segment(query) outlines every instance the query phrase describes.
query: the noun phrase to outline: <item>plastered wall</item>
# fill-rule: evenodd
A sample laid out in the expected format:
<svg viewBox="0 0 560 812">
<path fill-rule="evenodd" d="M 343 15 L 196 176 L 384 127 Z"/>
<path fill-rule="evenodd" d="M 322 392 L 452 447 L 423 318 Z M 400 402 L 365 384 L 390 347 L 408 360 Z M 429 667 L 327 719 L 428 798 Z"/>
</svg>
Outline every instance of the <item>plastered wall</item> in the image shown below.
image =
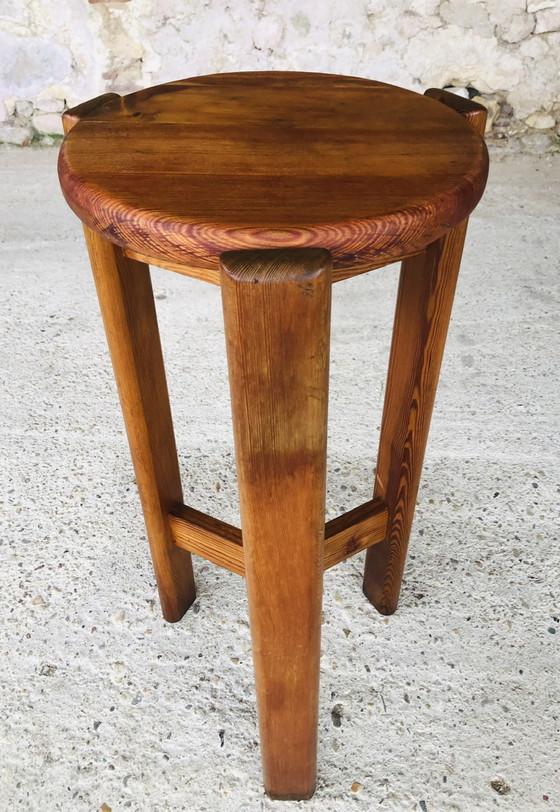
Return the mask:
<svg viewBox="0 0 560 812">
<path fill-rule="evenodd" d="M 479 97 L 490 109 L 489 138 L 496 144 L 519 150 L 541 151 L 557 147 L 560 128 L 560 0 L 326 0 L 322 2 L 303 0 L 95 0 L 0 0 L 0 141 L 23 145 L 39 141 L 50 143 L 60 131 L 60 111 L 73 104 L 111 89 L 123 94 L 144 86 L 196 74 L 249 69 L 294 69 L 344 73 L 371 77 L 420 91 L 430 86 L 453 86 L 461 93 Z"/>
</svg>

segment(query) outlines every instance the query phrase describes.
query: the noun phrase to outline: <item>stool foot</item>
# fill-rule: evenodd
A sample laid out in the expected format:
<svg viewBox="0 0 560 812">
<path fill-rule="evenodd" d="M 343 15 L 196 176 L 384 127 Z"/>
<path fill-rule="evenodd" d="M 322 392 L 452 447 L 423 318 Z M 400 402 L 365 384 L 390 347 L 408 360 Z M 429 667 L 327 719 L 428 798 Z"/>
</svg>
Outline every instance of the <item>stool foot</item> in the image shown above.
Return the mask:
<svg viewBox="0 0 560 812">
<path fill-rule="evenodd" d="M 326 472 L 326 438 L 331 279 L 331 256 L 321 248 L 228 252 L 221 257 L 222 290 L 238 474 L 245 563 L 251 627 L 265 788 L 271 799 L 309 799 L 315 790 Z"/>
<path fill-rule="evenodd" d="M 393 614 L 397 606 L 424 455 L 467 225 L 467 221 L 427 247 L 423 253 L 403 261 L 398 293 L 376 472 L 375 496 L 388 503 L 389 515 L 386 540 L 367 550 L 363 589 L 367 598 L 384 615 Z"/>
<path fill-rule="evenodd" d="M 182 490 L 157 321 L 148 266 L 124 256 L 120 248 L 105 240 L 86 226 L 84 230 L 117 384 L 146 525 L 164 618 L 172 622 L 179 620 L 195 599 L 195 587 L 190 554 L 173 543 L 167 517 L 177 503 L 182 504 Z"/>
</svg>

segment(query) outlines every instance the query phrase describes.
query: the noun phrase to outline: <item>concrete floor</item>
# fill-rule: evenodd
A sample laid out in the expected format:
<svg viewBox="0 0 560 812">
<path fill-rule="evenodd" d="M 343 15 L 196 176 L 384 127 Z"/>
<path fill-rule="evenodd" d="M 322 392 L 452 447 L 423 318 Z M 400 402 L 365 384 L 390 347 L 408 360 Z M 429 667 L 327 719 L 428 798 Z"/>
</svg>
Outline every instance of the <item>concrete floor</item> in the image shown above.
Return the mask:
<svg viewBox="0 0 560 812">
<path fill-rule="evenodd" d="M 472 219 L 429 444 L 400 607 L 392 618 L 380 617 L 361 594 L 362 554 L 326 573 L 325 582 L 318 791 L 307 804 L 271 802 L 263 796 L 253 694 L 250 638 L 243 580 L 196 558 L 198 602 L 180 623 L 170 626 L 161 619 L 130 460 L 79 224 L 60 196 L 55 173 L 56 152 L 8 149 L 1 152 L 2 382 L 3 529 L 0 544 L 0 809 L 5 810 L 283 810 L 560 810 L 559 737 L 559 360 L 560 159 L 515 156 L 494 161 L 488 191 Z M 235 523 L 237 508 L 219 291 L 211 286 L 156 269 L 154 277 L 187 501 L 193 506 Z M 370 498 L 397 272 L 395 266 L 336 285 L 334 297 L 328 513 L 334 515 Z"/>
</svg>

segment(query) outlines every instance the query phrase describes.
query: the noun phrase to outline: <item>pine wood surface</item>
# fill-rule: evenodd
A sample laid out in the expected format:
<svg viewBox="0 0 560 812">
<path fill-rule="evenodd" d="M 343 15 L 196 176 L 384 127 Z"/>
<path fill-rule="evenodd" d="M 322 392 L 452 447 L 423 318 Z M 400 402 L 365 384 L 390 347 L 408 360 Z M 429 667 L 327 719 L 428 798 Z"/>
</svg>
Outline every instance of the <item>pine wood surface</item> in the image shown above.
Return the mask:
<svg viewBox="0 0 560 812">
<path fill-rule="evenodd" d="M 111 358 L 137 481 L 163 615 L 170 622 L 178 622 L 195 600 L 196 590 L 190 553 L 174 544 L 168 518 L 171 508 L 182 501 L 182 488 L 165 372 L 149 267 L 124 255 L 122 249 L 84 225 L 84 233 Z M 107 94 L 83 104 L 63 116 L 63 125 L 67 136 L 83 115 L 117 95 Z"/>
<path fill-rule="evenodd" d="M 172 536 L 174 543 L 181 547 L 237 574 L 245 577 L 245 569 L 242 534 L 241 529 L 184 505 L 178 505 L 168 517 Z M 325 570 L 385 539 L 387 530 L 388 512 L 387 505 L 381 500 L 377 498 L 355 508 L 325 523 L 324 557 L 323 562 Z"/>
<path fill-rule="evenodd" d="M 331 284 L 331 260 L 327 251 L 320 249 L 293 249 L 256 252 L 232 252 L 222 255 L 222 292 L 247 585 L 265 787 L 271 798 L 309 798 L 315 789 L 320 640 L 326 477 L 326 456 Z"/>
<path fill-rule="evenodd" d="M 120 248 L 107 241 L 100 235 L 85 227 L 86 240 L 118 389 L 136 476 L 164 618 L 171 622 L 178 621 L 195 599 L 195 586 L 190 554 L 173 543 L 167 515 L 177 502 L 182 502 L 182 489 L 149 267 L 124 256 Z"/>
<path fill-rule="evenodd" d="M 347 276 L 413 254 L 463 220 L 475 206 L 483 190 L 487 172 L 487 153 L 482 139 L 457 112 L 431 98 L 372 80 L 310 73 L 282 72 L 252 72 L 199 77 L 150 88 L 122 97 L 102 97 L 97 107 L 92 101 L 64 114 L 76 120 L 60 151 L 59 174 L 67 202 L 87 225 L 126 249 L 148 257 L 156 264 L 165 261 L 201 270 L 217 269 L 221 252 L 237 249 L 314 246 L 331 250 L 335 280 L 340 270 Z"/>
<path fill-rule="evenodd" d="M 420 254 L 402 263 L 395 314 L 377 462 L 374 495 L 388 505 L 389 515 L 386 539 L 367 550 L 364 576 L 364 594 L 382 614 L 392 614 L 397 607 L 428 435 L 467 227 L 466 220 L 431 244 Z M 483 135 L 487 113 L 484 107 L 445 91 L 434 89 L 426 92 L 467 118 L 474 131 Z"/>
<path fill-rule="evenodd" d="M 68 202 L 82 218 L 129 439 L 165 618 L 177 621 L 195 598 L 189 550 L 247 577 L 265 788 L 272 798 L 306 799 L 315 788 L 322 579 L 323 570 L 367 547 L 364 593 L 386 615 L 396 609 L 424 454 L 468 218 L 484 189 L 488 159 L 482 139 L 485 109 L 440 90 L 429 90 L 425 98 L 378 82 L 317 74 L 253 73 L 203 77 L 148 89 L 123 98 L 109 94 L 76 107 L 63 116 L 67 136 L 60 154 L 60 178 Z M 243 531 L 184 506 L 148 262 L 221 285 Z M 373 500 L 324 525 L 330 302 L 332 282 L 390 262 L 404 257 L 397 301 Z"/>
<path fill-rule="evenodd" d="M 325 530 L 324 566 L 325 570 L 370 547 L 383 541 L 386 537 L 388 518 L 388 512 L 387 505 L 378 497 L 327 522 Z"/>
<path fill-rule="evenodd" d="M 169 516 L 169 520 L 172 536 L 175 544 L 239 575 L 245 576 L 242 535 L 239 528 L 184 505 L 178 505 Z"/>
<path fill-rule="evenodd" d="M 376 469 L 374 494 L 389 504 L 389 523 L 387 537 L 382 544 L 368 550 L 366 558 L 364 589 L 366 595 L 382 614 L 392 614 L 397 606 L 430 423 L 456 284 L 467 223 L 428 247 L 425 254 L 403 263 L 398 294 Z"/>
<path fill-rule="evenodd" d="M 142 253 L 128 249 L 124 251 L 125 255 L 138 261 L 172 271 L 219 286 L 221 282 L 220 272 L 219 268 L 188 265 L 184 263 L 171 262 L 160 257 L 151 257 Z M 386 260 L 368 263 L 367 267 L 359 268 L 346 268 L 340 267 L 332 270 L 332 283 L 338 282 L 356 275 L 386 266 Z M 417 256 L 418 251 L 399 258 L 404 259 L 410 256 Z"/>
</svg>

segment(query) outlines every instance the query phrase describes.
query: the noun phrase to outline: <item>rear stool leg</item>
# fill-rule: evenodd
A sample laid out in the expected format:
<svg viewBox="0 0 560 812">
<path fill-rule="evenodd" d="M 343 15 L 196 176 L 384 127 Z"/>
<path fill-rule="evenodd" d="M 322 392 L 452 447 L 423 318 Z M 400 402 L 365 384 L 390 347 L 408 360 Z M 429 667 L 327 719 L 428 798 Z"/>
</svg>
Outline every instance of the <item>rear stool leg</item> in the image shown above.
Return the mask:
<svg viewBox="0 0 560 812">
<path fill-rule="evenodd" d="M 292 249 L 288 250 L 230 252 L 222 255 L 222 289 L 239 486 L 244 549 L 265 787 L 270 797 L 281 799 L 307 799 L 315 790 L 326 469 L 326 436 L 331 280 L 330 254 L 320 249 Z"/>
<path fill-rule="evenodd" d="M 388 503 L 389 515 L 386 540 L 367 550 L 363 587 L 365 595 L 382 614 L 392 614 L 397 606 L 425 450 L 467 225 L 467 221 L 427 247 L 422 254 L 406 260 L 402 264 L 395 316 L 377 463 L 374 495 Z"/>
<path fill-rule="evenodd" d="M 182 492 L 177 455 L 149 269 L 147 265 L 125 257 L 120 248 L 107 241 L 85 226 L 86 239 L 132 455 L 164 617 L 171 622 L 179 620 L 195 599 L 195 587 L 190 553 L 172 544 L 167 516 L 177 502 L 182 503 Z"/>
<path fill-rule="evenodd" d="M 467 227 L 466 220 L 461 224 L 427 247 L 423 253 L 402 263 L 384 405 L 374 493 L 388 504 L 389 512 L 386 540 L 367 550 L 363 587 L 365 595 L 382 614 L 393 614 L 397 606 L 431 417 Z M 438 88 L 426 90 L 425 95 L 443 103 L 463 115 L 480 135 L 484 135 L 487 112 L 483 106 Z"/>
</svg>

